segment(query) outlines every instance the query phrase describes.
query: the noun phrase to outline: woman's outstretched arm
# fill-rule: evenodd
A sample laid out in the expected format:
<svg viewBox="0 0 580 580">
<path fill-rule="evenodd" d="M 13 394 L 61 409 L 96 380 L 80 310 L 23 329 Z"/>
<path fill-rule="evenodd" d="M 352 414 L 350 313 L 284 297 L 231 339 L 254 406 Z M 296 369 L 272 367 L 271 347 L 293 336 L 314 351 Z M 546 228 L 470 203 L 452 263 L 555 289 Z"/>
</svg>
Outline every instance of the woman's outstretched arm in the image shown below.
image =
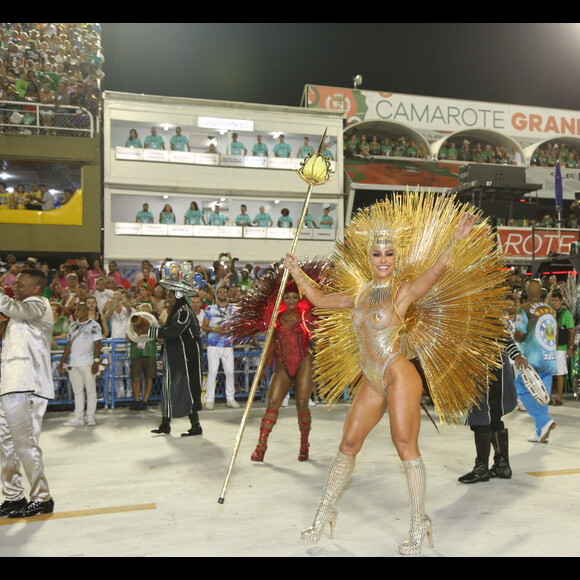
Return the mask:
<svg viewBox="0 0 580 580">
<path fill-rule="evenodd" d="M 315 307 L 331 309 L 337 309 L 350 308 L 354 306 L 354 301 L 347 293 L 325 294 L 319 286 L 300 268 L 298 260 L 295 255 L 287 254 L 284 261 L 284 267 L 288 268 L 293 278 L 302 291 L 304 295 Z"/>
</svg>

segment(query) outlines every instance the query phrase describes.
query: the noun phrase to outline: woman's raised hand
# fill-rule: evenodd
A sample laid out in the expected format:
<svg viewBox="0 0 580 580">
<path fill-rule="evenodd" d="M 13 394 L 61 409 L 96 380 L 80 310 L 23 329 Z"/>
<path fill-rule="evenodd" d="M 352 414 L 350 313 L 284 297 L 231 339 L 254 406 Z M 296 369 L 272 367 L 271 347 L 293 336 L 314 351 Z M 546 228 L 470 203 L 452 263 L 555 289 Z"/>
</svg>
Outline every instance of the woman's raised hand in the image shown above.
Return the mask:
<svg viewBox="0 0 580 580">
<path fill-rule="evenodd" d="M 469 234 L 473 228 L 475 224 L 476 219 L 474 215 L 467 213 L 465 213 L 460 216 L 456 234 L 457 238 L 461 239 L 465 239 Z"/>
<path fill-rule="evenodd" d="M 295 255 L 288 253 L 287 253 L 285 258 L 284 261 L 284 267 L 288 269 L 293 270 L 298 266 L 298 261 Z"/>
</svg>

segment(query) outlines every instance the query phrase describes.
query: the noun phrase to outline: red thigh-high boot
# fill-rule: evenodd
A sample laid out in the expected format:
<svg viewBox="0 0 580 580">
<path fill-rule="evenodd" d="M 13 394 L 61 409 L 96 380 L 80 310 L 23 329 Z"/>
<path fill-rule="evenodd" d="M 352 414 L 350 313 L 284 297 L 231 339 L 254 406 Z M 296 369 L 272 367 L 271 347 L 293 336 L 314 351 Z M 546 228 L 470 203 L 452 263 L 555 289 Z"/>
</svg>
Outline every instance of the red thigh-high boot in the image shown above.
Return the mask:
<svg viewBox="0 0 580 580">
<path fill-rule="evenodd" d="M 298 422 L 300 434 L 300 446 L 298 458 L 298 461 L 305 461 L 309 459 L 309 435 L 311 428 L 311 414 L 309 410 L 307 413 L 303 414 L 298 413 Z"/>
<path fill-rule="evenodd" d="M 278 417 L 278 411 L 266 409 L 261 422 L 259 440 L 256 448 L 251 457 L 251 461 L 261 462 L 263 461 L 267 446 L 268 437 L 276 422 Z"/>
</svg>

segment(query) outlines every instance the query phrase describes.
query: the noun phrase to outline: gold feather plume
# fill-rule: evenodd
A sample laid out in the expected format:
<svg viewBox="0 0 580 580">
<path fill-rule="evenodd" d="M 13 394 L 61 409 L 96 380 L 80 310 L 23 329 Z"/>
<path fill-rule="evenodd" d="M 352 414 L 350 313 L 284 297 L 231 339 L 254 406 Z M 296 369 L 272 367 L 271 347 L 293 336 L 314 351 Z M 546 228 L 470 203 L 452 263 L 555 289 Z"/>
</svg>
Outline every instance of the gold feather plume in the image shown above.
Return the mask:
<svg viewBox="0 0 580 580">
<path fill-rule="evenodd" d="M 396 247 L 397 262 L 393 280 L 393 297 L 403 283 L 418 276 L 436 262 L 443 252 L 450 251 L 450 261 L 446 271 L 426 294 L 408 309 L 399 339 L 401 350 L 410 360 L 417 359 L 423 370 L 433 402 L 441 422 L 456 423 L 476 403 L 487 386 L 487 367 L 500 368 L 501 362 L 497 341 L 506 337 L 506 297 L 509 292 L 507 270 L 496 246 L 493 233 L 477 208 L 459 202 L 454 194 L 437 194 L 430 192 L 408 191 L 358 211 L 345 230 L 344 242 L 338 242 L 329 261 L 332 265 L 330 278 L 325 284 L 325 292 L 347 292 L 355 298 L 363 284 L 372 279 L 368 249 L 374 238 L 391 239 Z M 354 395 L 362 377 L 358 347 L 352 326 L 350 310 L 318 310 L 319 322 L 314 334 L 316 355 L 314 370 L 320 396 L 330 405 L 345 393 Z M 479 220 L 466 239 L 453 243 L 460 215 L 465 212 L 473 215 Z"/>
</svg>

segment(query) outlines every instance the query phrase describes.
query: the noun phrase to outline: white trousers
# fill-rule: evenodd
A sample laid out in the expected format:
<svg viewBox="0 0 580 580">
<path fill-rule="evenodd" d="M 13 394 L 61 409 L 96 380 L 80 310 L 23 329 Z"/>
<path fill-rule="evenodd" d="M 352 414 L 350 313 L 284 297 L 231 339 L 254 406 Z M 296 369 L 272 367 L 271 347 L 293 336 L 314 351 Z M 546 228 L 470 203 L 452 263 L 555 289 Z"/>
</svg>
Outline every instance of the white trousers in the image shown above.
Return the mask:
<svg viewBox="0 0 580 580">
<path fill-rule="evenodd" d="M 49 400 L 37 396 L 30 392 L 22 393 L 9 393 L 0 397 L 0 451 L 2 492 L 7 500 L 14 501 L 21 499 L 25 496 L 22 480 L 21 465 L 30 485 L 30 500 L 45 501 L 50 500 L 51 496 L 45 474 L 41 448 L 39 442 L 43 418 Z"/>
<path fill-rule="evenodd" d="M 94 418 L 97 406 L 96 381 L 96 375 L 91 374 L 92 365 L 90 366 L 82 366 L 70 368 L 69 375 L 73 391 L 75 405 L 75 409 L 74 413 L 77 418 L 83 419 L 85 406 L 85 392 L 86 390 L 87 418 Z"/>
<path fill-rule="evenodd" d="M 216 379 L 219 368 L 220 360 L 222 363 L 223 371 L 225 375 L 226 385 L 225 384 L 226 399 L 229 401 L 234 400 L 235 391 L 234 376 L 234 351 L 233 347 L 223 347 L 207 346 L 208 373 L 206 383 L 206 391 L 205 402 L 213 403 L 215 399 L 215 395 Z"/>
</svg>

